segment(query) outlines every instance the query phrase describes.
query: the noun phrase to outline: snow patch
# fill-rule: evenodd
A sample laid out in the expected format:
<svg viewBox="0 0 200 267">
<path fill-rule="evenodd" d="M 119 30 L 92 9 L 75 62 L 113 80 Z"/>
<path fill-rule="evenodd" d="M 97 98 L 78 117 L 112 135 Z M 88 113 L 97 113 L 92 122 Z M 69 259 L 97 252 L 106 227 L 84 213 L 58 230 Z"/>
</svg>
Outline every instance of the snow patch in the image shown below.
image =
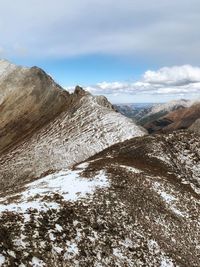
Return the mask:
<svg viewBox="0 0 200 267">
<path fill-rule="evenodd" d="M 73 243 L 68 241 L 67 245 L 68 247 L 67 246 L 67 251 L 64 255 L 64 259 L 68 260 L 74 258 L 77 254 L 78 256 L 79 251 L 76 243 Z"/>
<path fill-rule="evenodd" d="M 36 257 L 34 257 L 33 256 L 32 261 L 31 263 L 33 267 L 41 267 L 45 266 L 44 262 Z"/>
<path fill-rule="evenodd" d="M 5 255 L 4 257 L 1 253 L 0 256 L 0 266 L 2 266 L 5 262 Z"/>
<path fill-rule="evenodd" d="M 163 256 L 160 264 L 160 267 L 174 267 L 174 264 L 171 259 L 165 256 Z"/>
<path fill-rule="evenodd" d="M 183 217 L 188 217 L 188 214 L 185 212 L 180 211 L 176 206 L 177 198 L 174 196 L 164 191 L 164 187 L 163 189 L 162 186 L 159 182 L 155 182 L 153 186 L 153 188 L 161 197 L 167 204 L 172 212 L 173 212 L 177 215 Z"/>
<path fill-rule="evenodd" d="M 26 201 L 32 198 L 36 198 L 38 196 L 42 197 L 43 196 L 50 195 L 53 193 L 58 193 L 62 195 L 66 201 L 76 201 L 79 197 L 84 197 L 88 194 L 93 192 L 96 188 L 101 187 L 106 187 L 109 185 L 104 171 L 102 170 L 92 179 L 80 177 L 80 170 L 73 171 L 69 170 L 67 171 L 63 171 L 53 174 L 51 174 L 39 180 L 32 183 L 28 186 L 26 191 L 22 195 L 24 200 Z"/>
<path fill-rule="evenodd" d="M 29 209 L 35 209 L 45 211 L 49 209 L 59 209 L 59 204 L 52 202 L 45 202 L 40 200 L 46 196 L 51 196 L 55 194 L 59 194 L 67 201 L 75 201 L 80 198 L 85 197 L 89 194 L 91 194 L 98 188 L 104 188 L 109 186 L 108 179 L 103 169 L 92 179 L 81 177 L 81 173 L 83 169 L 79 166 L 78 170 L 71 170 L 61 171 L 57 173 L 51 174 L 44 177 L 27 185 L 25 190 L 22 192 L 20 201 L 16 203 L 6 204 L 0 204 L 0 212 L 8 211 L 12 211 L 25 213 Z M 61 226 L 57 225 L 56 226 L 57 231 L 62 231 Z M 82 164 L 82 168 L 84 165 L 86 168 L 86 164 Z M 4 199 L 4 203 L 6 203 L 6 199 Z M 3 199 L 0 200 L 3 201 Z"/>
</svg>

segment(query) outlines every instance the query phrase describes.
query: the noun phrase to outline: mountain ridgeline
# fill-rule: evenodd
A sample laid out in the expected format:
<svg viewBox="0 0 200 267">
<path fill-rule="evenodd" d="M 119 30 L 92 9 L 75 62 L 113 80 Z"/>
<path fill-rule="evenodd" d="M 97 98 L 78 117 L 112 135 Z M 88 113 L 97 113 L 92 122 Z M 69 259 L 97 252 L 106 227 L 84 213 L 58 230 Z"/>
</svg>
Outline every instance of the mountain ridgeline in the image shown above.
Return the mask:
<svg viewBox="0 0 200 267">
<path fill-rule="evenodd" d="M 145 130 L 131 122 L 131 121 L 115 111 L 112 106 L 105 97 L 101 96 L 95 97 L 78 86 L 72 94 L 64 90 L 48 75 L 42 70 L 36 67 L 30 68 L 25 68 L 16 66 L 6 61 L 0 62 L 0 93 L 1 97 L 0 114 L 0 152 L 4 152 L 0 158 L 1 167 L 0 172 L 0 177 L 8 177 L 2 182 L 2 186 L 7 186 L 16 182 L 14 178 L 28 179 L 31 177 L 39 177 L 46 172 L 70 166 L 87 158 L 107 147 L 117 142 L 123 141 L 132 137 L 146 134 Z"/>
</svg>

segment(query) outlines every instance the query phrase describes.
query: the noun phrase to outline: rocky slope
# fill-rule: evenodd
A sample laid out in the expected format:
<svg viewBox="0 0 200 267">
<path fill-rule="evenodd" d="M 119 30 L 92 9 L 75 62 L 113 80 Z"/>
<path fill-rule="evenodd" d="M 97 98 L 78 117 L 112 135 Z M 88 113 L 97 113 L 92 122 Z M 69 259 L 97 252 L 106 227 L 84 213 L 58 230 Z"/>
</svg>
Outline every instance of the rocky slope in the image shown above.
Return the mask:
<svg viewBox="0 0 200 267">
<path fill-rule="evenodd" d="M 65 91 L 57 84 L 43 71 L 37 67 L 27 68 L 21 67 L 4 60 L 0 60 L 0 151 L 4 150 L 6 147 L 11 145 L 17 141 L 24 138 L 24 136 L 43 126 L 47 122 L 48 122 L 63 111 L 68 106 L 71 99 L 69 93 Z"/>
<path fill-rule="evenodd" d="M 174 134 L 149 136 L 136 138 L 117 144 L 94 156 L 83 163 L 61 172 L 57 172 L 47 175 L 36 181 L 29 183 L 0 198 L 1 221 L 0 228 L 0 259 L 4 266 L 82 266 L 153 266 L 165 266 L 169 267 L 178 266 L 199 266 L 200 242 L 200 208 L 199 204 L 200 182 L 200 138 L 196 135 L 188 132 L 178 132 Z"/>
<path fill-rule="evenodd" d="M 189 129 L 195 132 L 200 134 L 200 119 L 197 119 L 190 127 Z"/>
</svg>

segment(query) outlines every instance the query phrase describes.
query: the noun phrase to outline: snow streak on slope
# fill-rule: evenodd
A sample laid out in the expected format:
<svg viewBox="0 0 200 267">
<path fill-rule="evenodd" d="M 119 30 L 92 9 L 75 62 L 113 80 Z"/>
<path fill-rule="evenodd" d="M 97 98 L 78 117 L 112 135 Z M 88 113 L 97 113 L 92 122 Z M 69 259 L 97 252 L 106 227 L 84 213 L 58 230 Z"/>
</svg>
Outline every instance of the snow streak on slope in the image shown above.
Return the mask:
<svg viewBox="0 0 200 267">
<path fill-rule="evenodd" d="M 183 132 L 175 132 L 171 134 L 167 135 L 163 135 L 162 137 L 158 138 L 156 143 L 151 142 L 151 151 L 148 155 L 152 158 L 156 158 L 163 162 L 172 168 L 174 174 L 176 174 L 183 184 L 189 185 L 197 194 L 200 194 L 200 147 L 199 136 L 194 134 L 181 131 Z"/>
</svg>

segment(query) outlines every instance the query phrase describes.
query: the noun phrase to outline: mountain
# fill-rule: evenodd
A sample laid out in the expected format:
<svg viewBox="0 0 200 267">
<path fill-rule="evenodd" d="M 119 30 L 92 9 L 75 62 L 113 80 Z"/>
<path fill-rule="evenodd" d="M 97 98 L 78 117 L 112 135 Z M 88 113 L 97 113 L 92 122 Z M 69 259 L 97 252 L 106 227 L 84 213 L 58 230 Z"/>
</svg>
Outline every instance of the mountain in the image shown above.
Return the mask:
<svg viewBox="0 0 200 267">
<path fill-rule="evenodd" d="M 37 178 L 46 173 L 64 169 L 93 155 L 114 144 L 136 136 L 140 136 L 146 134 L 145 130 L 137 126 L 130 120 L 113 110 L 112 106 L 105 97 L 95 97 L 88 93 L 78 86 L 72 95 L 66 92 L 59 86 L 43 71 L 37 68 L 26 68 L 16 67 L 9 63 L 3 61 L 1 87 L 3 98 L 0 108 L 1 133 L 0 138 L 1 149 L 0 158 L 1 169 L 0 170 L 0 178 L 1 184 L 4 189 L 13 185 L 18 181 L 17 184 Z"/>
<path fill-rule="evenodd" d="M 133 104 L 122 104 L 114 106 L 120 113 L 127 117 L 131 118 L 139 125 L 143 126 L 150 133 L 166 132 L 170 132 L 174 130 L 185 129 L 189 128 L 200 116 L 200 105 L 198 101 L 196 102 L 188 100 L 180 99 L 182 100 L 176 100 L 172 101 L 162 104 L 151 104 L 144 106 L 142 105 L 138 107 Z"/>
<path fill-rule="evenodd" d="M 35 181 L 22 185 L 18 189 L 15 185 L 10 192 L 1 197 L 0 208 L 1 213 L 0 236 L 0 260 L 8 266 L 39 266 L 154 266 L 200 266 L 199 254 L 200 228 L 199 222 L 200 218 L 199 196 L 200 190 L 200 137 L 192 133 L 182 131 L 164 135 L 145 136 L 131 139 L 117 144 L 95 155 L 84 162 L 74 165 L 72 169 L 67 169 L 48 174 Z"/>
<path fill-rule="evenodd" d="M 146 103 L 138 105 L 139 104 L 122 104 L 114 105 L 115 107 L 119 112 L 127 117 L 132 118 L 137 124 L 145 127 L 152 122 L 156 121 L 170 113 L 170 112 L 189 107 L 193 104 L 193 101 L 182 99 L 178 100 L 174 100 L 166 103 L 159 104 L 151 103 Z"/>
<path fill-rule="evenodd" d="M 148 113 L 155 104 L 151 103 L 135 103 L 131 104 L 115 104 L 114 107 L 116 110 L 125 116 L 132 119 L 137 122 L 138 121 L 144 116 Z"/>
<path fill-rule="evenodd" d="M 52 78 L 39 68 L 25 68 L 16 66 L 6 61 L 1 61 L 0 92 L 1 98 L 0 111 L 0 147 L 0 266 L 37 267 L 69 267 L 152 266 L 171 267 L 200 266 L 199 256 L 200 252 L 200 209 L 199 205 L 200 183 L 200 135 L 193 131 L 181 131 L 164 134 L 147 135 L 146 130 L 121 114 L 102 96 L 93 96 L 78 86 L 71 95 L 54 82 Z"/>
<path fill-rule="evenodd" d="M 140 125 L 144 125 L 153 121 L 157 120 L 171 112 L 174 111 L 188 107 L 193 103 L 192 101 L 188 100 L 180 99 L 182 100 L 175 100 L 165 103 L 161 104 L 157 104 L 149 108 L 151 109 L 147 110 L 146 114 L 139 119 L 138 122 Z"/>
<path fill-rule="evenodd" d="M 152 122 L 144 125 L 144 127 L 150 132 L 148 133 L 163 132 L 170 132 L 176 130 L 189 128 L 199 117 L 200 119 L 200 103 L 196 103 L 192 105 L 192 106 L 174 111 L 167 114 L 167 115 L 160 118 L 159 119 Z"/>
<path fill-rule="evenodd" d="M 137 110 L 137 109 L 129 105 L 123 104 L 116 104 L 115 103 L 114 108 L 123 115 L 129 118 L 134 118 L 134 117 L 138 111 Z"/>
</svg>

